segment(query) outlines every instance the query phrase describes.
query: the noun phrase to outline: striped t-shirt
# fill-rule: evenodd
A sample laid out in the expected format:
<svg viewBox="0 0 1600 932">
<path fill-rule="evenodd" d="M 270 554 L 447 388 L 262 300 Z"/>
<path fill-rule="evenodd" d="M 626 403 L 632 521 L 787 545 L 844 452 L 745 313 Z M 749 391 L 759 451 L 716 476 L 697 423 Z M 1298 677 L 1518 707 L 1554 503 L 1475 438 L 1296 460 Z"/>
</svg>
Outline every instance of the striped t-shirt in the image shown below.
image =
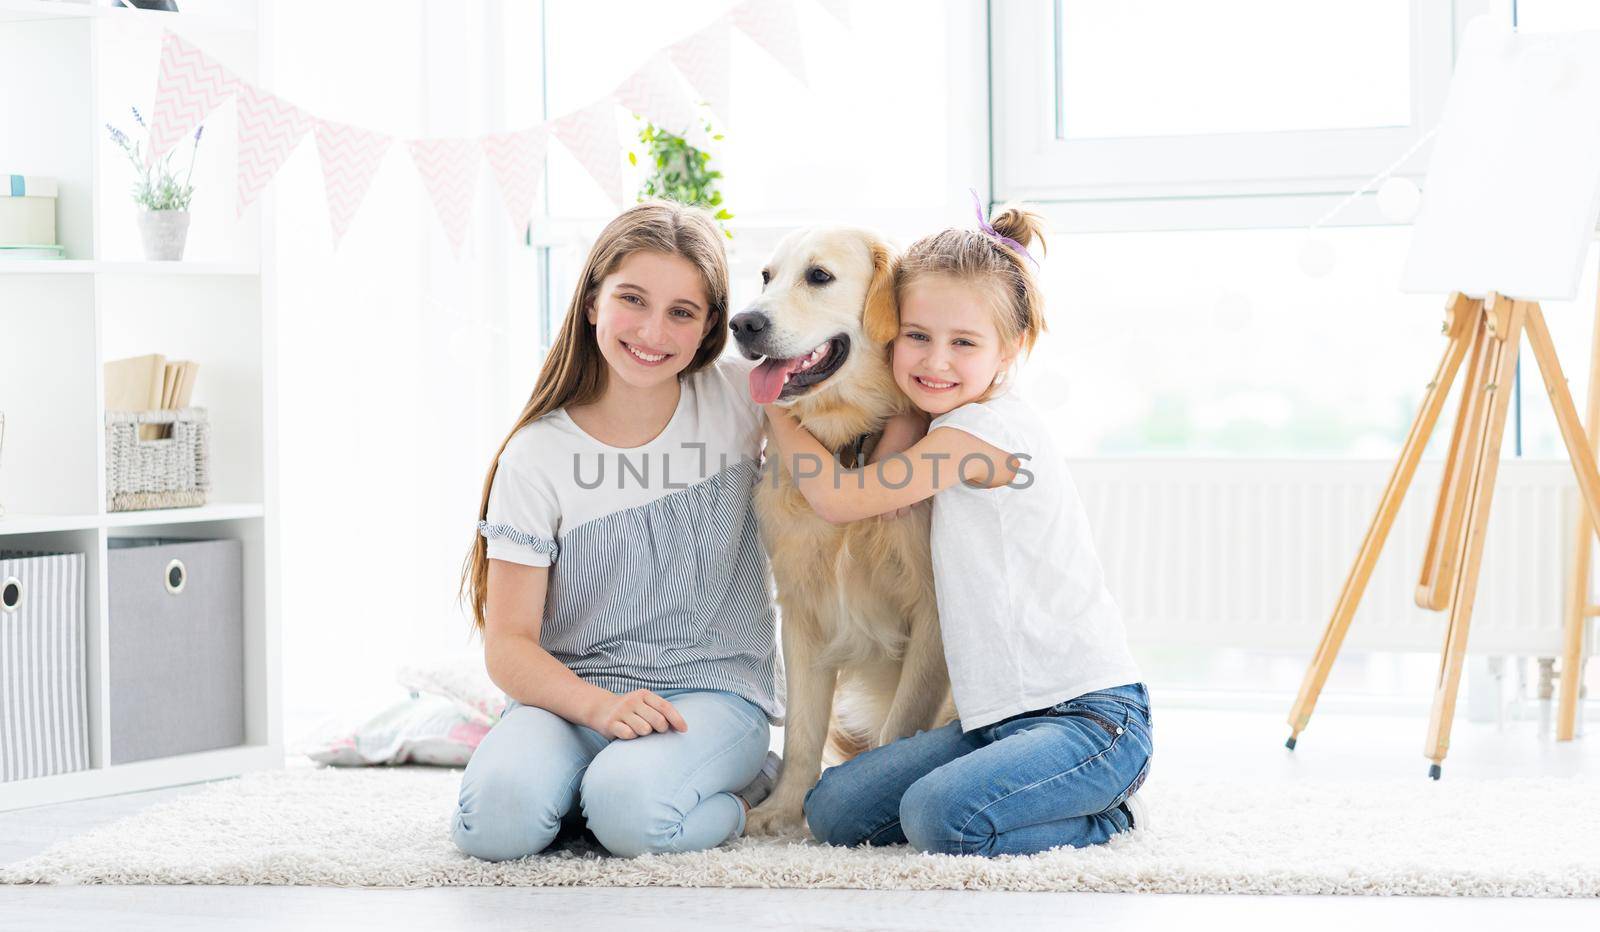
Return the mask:
<svg viewBox="0 0 1600 932">
<path fill-rule="evenodd" d="M 728 690 L 760 706 L 775 725 L 783 721 L 783 675 L 775 644 L 774 588 L 752 505 L 763 432 L 763 414 L 748 393 L 749 362 L 725 356 L 695 374 L 681 377 L 678 407 L 661 433 L 645 445 L 619 449 L 591 437 L 560 408 L 517 431 L 501 455 L 480 532 L 486 537 L 488 558 L 551 568 L 540 644 L 587 682 L 621 694 L 634 689 L 690 688 Z"/>
</svg>

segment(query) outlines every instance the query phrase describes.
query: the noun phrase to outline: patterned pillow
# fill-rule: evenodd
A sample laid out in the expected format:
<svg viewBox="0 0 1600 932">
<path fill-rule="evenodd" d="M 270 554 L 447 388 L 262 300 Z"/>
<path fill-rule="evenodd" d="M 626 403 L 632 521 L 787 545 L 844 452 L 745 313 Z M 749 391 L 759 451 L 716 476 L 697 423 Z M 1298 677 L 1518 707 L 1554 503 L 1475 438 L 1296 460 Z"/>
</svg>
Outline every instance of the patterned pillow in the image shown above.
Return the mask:
<svg viewBox="0 0 1600 932">
<path fill-rule="evenodd" d="M 464 766 L 490 727 L 464 711 L 454 700 L 440 696 L 414 694 L 380 711 L 354 729 L 328 731 L 301 744 L 300 750 L 314 761 L 337 766 L 389 765 L 410 763 L 449 766 Z"/>
<path fill-rule="evenodd" d="M 508 701 L 506 695 L 491 680 L 486 670 L 481 652 L 451 656 L 424 663 L 404 665 L 397 670 L 398 684 L 412 692 L 444 697 L 457 702 L 465 713 L 486 725 L 493 725 L 499 718 Z"/>
</svg>

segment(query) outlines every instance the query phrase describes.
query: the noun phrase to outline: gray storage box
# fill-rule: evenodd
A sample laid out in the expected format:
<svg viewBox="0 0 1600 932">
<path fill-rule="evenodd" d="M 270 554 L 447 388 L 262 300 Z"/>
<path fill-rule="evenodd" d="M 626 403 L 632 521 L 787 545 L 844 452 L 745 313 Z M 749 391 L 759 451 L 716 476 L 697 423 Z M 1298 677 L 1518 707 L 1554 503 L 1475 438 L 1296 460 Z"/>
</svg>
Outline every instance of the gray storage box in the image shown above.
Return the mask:
<svg viewBox="0 0 1600 932">
<path fill-rule="evenodd" d="M 81 553 L 50 554 L 0 550 L 0 783 L 86 769 L 89 765 L 86 689 L 85 556 Z"/>
<path fill-rule="evenodd" d="M 238 540 L 193 541 L 161 538 L 110 538 L 108 542 L 108 607 L 110 698 L 110 760 L 116 764 L 244 744 L 244 682 L 241 565 L 241 546 Z"/>
</svg>

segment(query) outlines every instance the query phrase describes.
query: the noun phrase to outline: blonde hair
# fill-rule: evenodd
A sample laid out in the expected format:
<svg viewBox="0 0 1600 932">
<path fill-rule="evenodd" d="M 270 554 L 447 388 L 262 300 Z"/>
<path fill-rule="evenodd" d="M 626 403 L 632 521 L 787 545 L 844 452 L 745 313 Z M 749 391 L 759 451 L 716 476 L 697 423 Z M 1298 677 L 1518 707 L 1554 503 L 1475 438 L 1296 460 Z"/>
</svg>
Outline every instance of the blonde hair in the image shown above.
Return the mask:
<svg viewBox="0 0 1600 932">
<path fill-rule="evenodd" d="M 904 288 L 921 277 L 941 276 L 974 286 L 984 293 L 1003 346 L 1019 345 L 1022 357 L 1030 353 L 1038 338 L 1047 331 L 1042 293 L 1025 257 L 1008 245 L 980 230 L 951 228 L 923 238 L 912 244 L 898 260 L 893 283 L 896 306 Z M 1025 249 L 1036 241 L 1044 247 L 1044 218 L 1020 206 L 1007 206 L 989 220 L 998 236 L 1013 239 Z M 978 400 L 986 400 L 1009 374 L 1004 372 Z"/>
<path fill-rule="evenodd" d="M 722 234 L 707 211 L 669 201 L 648 200 L 626 210 L 607 224 L 591 247 L 560 331 L 545 358 L 530 398 L 492 460 L 483 485 L 478 518 L 484 521 L 500 455 L 510 440 L 521 428 L 566 405 L 587 403 L 600 397 L 609 371 L 586 311 L 597 298 L 601 282 L 632 254 L 644 251 L 680 256 L 695 265 L 703 277 L 706 290 L 709 329 L 694 357 L 681 374 L 690 374 L 708 366 L 723 353 L 727 339 L 728 274 Z M 485 630 L 488 564 L 487 542 L 474 526 L 473 543 L 463 565 L 459 596 L 470 605 L 476 630 Z"/>
</svg>

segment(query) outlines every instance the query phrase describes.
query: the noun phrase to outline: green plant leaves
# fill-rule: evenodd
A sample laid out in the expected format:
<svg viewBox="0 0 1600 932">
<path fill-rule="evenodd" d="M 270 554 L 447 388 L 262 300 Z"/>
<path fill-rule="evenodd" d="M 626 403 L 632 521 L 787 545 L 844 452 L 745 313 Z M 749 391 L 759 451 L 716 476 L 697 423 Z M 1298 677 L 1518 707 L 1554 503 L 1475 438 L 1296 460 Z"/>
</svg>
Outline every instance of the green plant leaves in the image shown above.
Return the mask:
<svg viewBox="0 0 1600 932">
<path fill-rule="evenodd" d="M 176 178 L 170 164 L 175 149 L 170 151 L 154 166 L 146 167 L 143 162 L 142 142 L 134 142 L 124 133 L 109 123 L 105 125 L 113 141 L 128 157 L 140 179 L 131 186 L 130 193 L 136 203 L 149 210 L 188 210 L 194 189 L 189 180 L 201 133 L 196 132 L 188 170 L 182 183 Z"/>
<path fill-rule="evenodd" d="M 638 196 L 639 200 L 654 197 L 709 209 L 718 208 L 713 217 L 723 225 L 723 233 L 732 239 L 732 233 L 724 223 L 735 216 L 723 206 L 723 196 L 716 183 L 724 174 L 710 168 L 712 154 L 691 145 L 682 137 L 661 129 L 645 121 L 638 134 L 639 141 L 644 145 L 645 157 L 652 160 L 655 169 L 642 182 Z M 629 151 L 630 164 L 637 165 L 639 161 L 637 154 Z M 723 134 L 715 134 L 713 140 L 723 140 Z M 705 128 L 709 132 L 712 127 L 708 123 Z"/>
</svg>

